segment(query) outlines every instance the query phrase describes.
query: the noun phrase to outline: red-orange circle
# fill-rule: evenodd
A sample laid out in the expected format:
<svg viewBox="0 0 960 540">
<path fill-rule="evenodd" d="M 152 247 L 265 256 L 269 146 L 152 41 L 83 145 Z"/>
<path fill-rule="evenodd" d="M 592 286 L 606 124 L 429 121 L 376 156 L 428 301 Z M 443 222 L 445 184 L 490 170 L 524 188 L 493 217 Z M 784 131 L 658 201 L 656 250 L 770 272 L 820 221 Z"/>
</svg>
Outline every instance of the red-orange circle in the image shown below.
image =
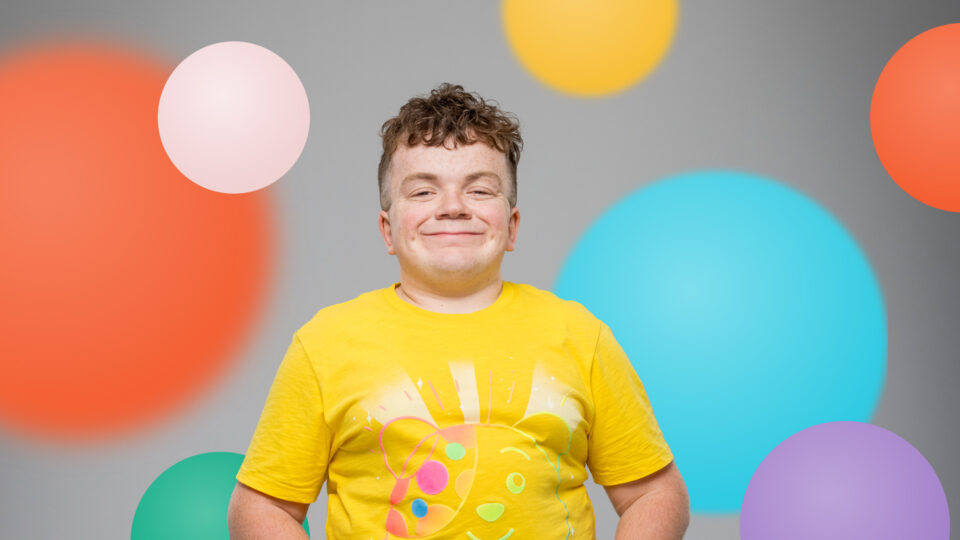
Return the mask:
<svg viewBox="0 0 960 540">
<path fill-rule="evenodd" d="M 271 272 L 273 223 L 266 192 L 226 195 L 204 189 L 182 176 L 165 155 L 156 126 L 160 92 L 173 66 L 128 49 L 86 42 L 52 45 L 20 51 L 0 61 L 0 313 L 0 423 L 19 432 L 55 438 L 84 439 L 122 432 L 150 423 L 189 403 L 213 382 L 248 342 L 263 308 Z"/>
<path fill-rule="evenodd" d="M 896 52 L 881 72 L 873 94 L 870 113 L 870 127 L 878 157 L 888 173 L 903 190 L 925 204 L 948 211 L 960 211 L 960 23 L 935 27 L 913 38 Z"/>
</svg>

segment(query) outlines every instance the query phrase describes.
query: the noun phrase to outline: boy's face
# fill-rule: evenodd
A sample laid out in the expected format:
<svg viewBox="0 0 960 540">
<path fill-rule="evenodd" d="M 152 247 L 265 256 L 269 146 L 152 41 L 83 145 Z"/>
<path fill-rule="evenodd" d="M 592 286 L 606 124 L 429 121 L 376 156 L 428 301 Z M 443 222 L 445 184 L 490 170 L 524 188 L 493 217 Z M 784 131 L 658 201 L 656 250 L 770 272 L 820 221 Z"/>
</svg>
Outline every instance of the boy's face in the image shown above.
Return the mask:
<svg viewBox="0 0 960 540">
<path fill-rule="evenodd" d="M 399 145 L 393 155 L 386 177 L 391 196 L 390 211 L 380 211 L 379 226 L 389 254 L 397 254 L 402 274 L 423 283 L 455 285 L 498 276 L 504 252 L 514 250 L 519 220 L 519 210 L 510 207 L 508 197 L 510 186 L 506 155 L 482 142 L 452 148 L 452 141 L 447 146 Z"/>
</svg>

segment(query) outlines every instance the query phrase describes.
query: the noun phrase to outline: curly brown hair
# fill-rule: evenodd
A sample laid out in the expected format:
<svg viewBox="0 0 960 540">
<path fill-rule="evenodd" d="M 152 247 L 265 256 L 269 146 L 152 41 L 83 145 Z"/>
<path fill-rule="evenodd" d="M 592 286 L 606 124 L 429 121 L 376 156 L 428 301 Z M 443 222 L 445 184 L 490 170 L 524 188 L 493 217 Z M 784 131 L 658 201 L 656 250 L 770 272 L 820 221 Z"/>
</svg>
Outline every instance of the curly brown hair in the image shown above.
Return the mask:
<svg viewBox="0 0 960 540">
<path fill-rule="evenodd" d="M 523 145 L 516 116 L 500 109 L 495 101 L 486 101 L 476 93 L 466 92 L 462 86 L 443 82 L 426 97 L 414 97 L 401 107 L 398 115 L 386 121 L 380 129 L 383 149 L 378 170 L 378 182 L 381 209 L 388 210 L 391 204 L 390 195 L 385 176 L 393 154 L 399 144 L 437 146 L 442 145 L 452 137 L 455 145 L 482 142 L 506 154 L 510 173 L 510 192 L 508 198 L 512 209 L 517 203 L 517 166 Z"/>
</svg>

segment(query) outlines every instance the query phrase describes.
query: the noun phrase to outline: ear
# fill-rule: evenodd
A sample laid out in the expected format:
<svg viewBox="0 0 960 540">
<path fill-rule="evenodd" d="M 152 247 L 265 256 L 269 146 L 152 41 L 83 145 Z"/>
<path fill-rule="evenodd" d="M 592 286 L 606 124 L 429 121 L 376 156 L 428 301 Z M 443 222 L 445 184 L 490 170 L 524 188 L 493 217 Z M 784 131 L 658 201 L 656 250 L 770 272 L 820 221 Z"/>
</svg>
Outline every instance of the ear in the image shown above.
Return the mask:
<svg viewBox="0 0 960 540">
<path fill-rule="evenodd" d="M 392 228 L 389 219 L 389 215 L 387 211 L 381 210 L 378 216 L 378 222 L 379 228 L 389 255 L 393 255 L 396 254 L 393 244 L 392 233 Z"/>
<path fill-rule="evenodd" d="M 511 210 L 511 212 L 508 223 L 508 241 L 506 251 L 513 251 L 515 247 L 518 231 L 520 216 L 518 208 L 514 206 Z"/>
</svg>

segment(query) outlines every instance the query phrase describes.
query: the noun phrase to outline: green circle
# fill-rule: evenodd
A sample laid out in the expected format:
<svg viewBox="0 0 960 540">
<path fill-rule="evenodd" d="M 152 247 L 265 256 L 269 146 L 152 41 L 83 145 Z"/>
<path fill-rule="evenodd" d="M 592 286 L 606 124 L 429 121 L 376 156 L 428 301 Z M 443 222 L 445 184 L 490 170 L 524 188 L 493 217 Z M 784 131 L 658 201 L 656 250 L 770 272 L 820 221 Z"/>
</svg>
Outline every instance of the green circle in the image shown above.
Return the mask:
<svg viewBox="0 0 960 540">
<path fill-rule="evenodd" d="M 465 449 L 463 445 L 459 443 L 453 442 L 445 445 L 445 452 L 448 458 L 454 460 L 458 460 L 462 459 L 465 455 Z"/>
<path fill-rule="evenodd" d="M 227 452 L 210 452 L 189 457 L 171 466 L 153 481 L 140 500 L 133 518 L 131 540 L 230 540 L 226 518 L 229 502 L 236 483 L 236 475 L 244 458 L 242 454 Z M 308 522 L 304 519 L 303 527 L 309 536 Z"/>
<path fill-rule="evenodd" d="M 517 472 L 513 472 L 508 475 L 506 479 L 506 485 L 509 491 L 516 494 L 522 492 L 525 487 L 525 479 L 523 475 Z M 516 478 L 519 477 L 519 484 L 517 483 Z"/>
</svg>

